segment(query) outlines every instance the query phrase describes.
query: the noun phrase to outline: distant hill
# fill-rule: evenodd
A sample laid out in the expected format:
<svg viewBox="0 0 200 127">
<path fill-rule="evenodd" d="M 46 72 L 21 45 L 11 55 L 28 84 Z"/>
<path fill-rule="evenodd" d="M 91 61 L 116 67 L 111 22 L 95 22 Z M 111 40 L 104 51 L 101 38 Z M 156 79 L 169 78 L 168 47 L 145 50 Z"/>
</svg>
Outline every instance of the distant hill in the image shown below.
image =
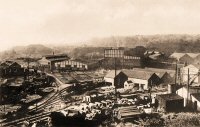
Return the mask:
<svg viewBox="0 0 200 127">
<path fill-rule="evenodd" d="M 35 45 L 23 46 L 18 46 L 13 48 L 13 49 L 0 53 L 0 59 L 13 58 L 21 57 L 25 57 L 29 56 L 38 58 L 43 56 L 44 55 L 55 53 L 68 53 L 71 58 L 80 58 L 84 59 L 101 58 L 103 57 L 103 49 L 106 47 L 123 47 L 130 48 L 135 51 L 131 51 L 127 54 L 136 54 L 137 50 L 133 48 L 137 46 L 141 46 L 145 47 L 142 49 L 151 50 L 156 50 L 161 51 L 169 55 L 174 52 L 200 52 L 200 35 L 176 35 L 170 34 L 168 35 L 146 35 L 124 36 L 115 36 L 104 38 L 95 38 L 87 42 L 83 45 L 78 46 L 58 45 L 50 46 L 46 46 L 39 44 Z"/>
<path fill-rule="evenodd" d="M 10 59 L 14 59 L 22 57 L 29 57 L 36 58 L 40 58 L 45 55 L 53 54 L 54 53 L 56 54 L 65 53 L 69 54 L 70 57 L 78 56 L 80 55 L 77 55 L 83 50 L 77 50 L 77 47 L 73 46 L 65 45 L 45 45 L 45 46 L 41 44 L 33 44 L 35 45 L 21 46 L 17 46 L 12 48 L 12 49 L 4 51 L 5 52 L 0 52 L 0 60 Z M 79 53 L 77 54 L 75 53 L 77 51 Z M 76 51 L 73 51 L 75 50 L 76 48 Z M 81 47 L 80 49 L 82 49 Z"/>
<path fill-rule="evenodd" d="M 104 38 L 95 38 L 91 40 L 87 43 L 89 46 L 100 47 L 126 47 L 133 48 L 137 46 L 143 46 L 147 48 L 148 49 L 154 49 L 165 52 L 168 55 L 174 52 L 200 52 L 200 35 L 196 35 L 174 34 L 171 34 L 167 35 L 145 35 L 125 36 L 116 36 Z"/>
<path fill-rule="evenodd" d="M 132 48 L 136 46 L 145 46 L 148 42 L 149 41 L 147 37 L 145 36 L 111 36 L 113 37 L 99 38 L 94 38 L 90 40 L 90 41 L 86 43 L 88 46 L 101 47 L 130 47 Z"/>
<path fill-rule="evenodd" d="M 77 48 L 73 48 L 75 49 L 73 50 L 68 54 L 72 57 L 70 58 L 78 59 L 87 60 L 85 61 L 95 59 L 100 59 L 104 57 L 104 47 L 75 47 Z"/>
<path fill-rule="evenodd" d="M 37 44 L 35 45 L 21 46 L 13 47 L 12 49 L 5 51 L 0 54 L 1 59 L 13 59 L 21 57 L 30 57 L 39 58 L 43 56 L 43 55 L 52 54 L 53 52 L 53 50 L 52 49 L 45 46 L 43 45 Z"/>
</svg>

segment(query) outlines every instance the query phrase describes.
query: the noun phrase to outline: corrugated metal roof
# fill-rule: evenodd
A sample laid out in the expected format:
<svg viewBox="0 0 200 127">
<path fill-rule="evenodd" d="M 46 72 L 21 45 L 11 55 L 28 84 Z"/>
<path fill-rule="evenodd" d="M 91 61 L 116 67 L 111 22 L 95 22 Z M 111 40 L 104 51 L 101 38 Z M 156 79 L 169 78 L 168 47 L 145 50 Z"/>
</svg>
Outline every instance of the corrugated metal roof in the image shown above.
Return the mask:
<svg viewBox="0 0 200 127">
<path fill-rule="evenodd" d="M 66 54 L 56 54 L 52 55 L 45 55 L 44 57 L 48 58 L 55 57 L 68 57 L 68 55 Z"/>
<path fill-rule="evenodd" d="M 114 78 L 115 76 L 115 70 L 112 70 L 108 72 L 105 76 L 107 78 Z M 122 70 L 117 70 L 116 73 L 117 76 L 121 71 Z"/>
<path fill-rule="evenodd" d="M 187 53 L 190 57 L 194 58 L 198 56 L 199 54 L 200 56 L 200 53 Z"/>
<path fill-rule="evenodd" d="M 159 94 L 161 95 L 156 95 L 158 96 L 165 100 L 179 100 L 184 98 L 176 94 Z"/>
<path fill-rule="evenodd" d="M 170 58 L 174 58 L 179 59 L 185 55 L 187 53 L 172 53 L 174 54 L 170 55 Z"/>
<path fill-rule="evenodd" d="M 192 58 L 196 58 L 199 54 L 200 56 L 200 53 L 173 53 L 170 57 L 170 58 L 174 58 L 179 59 L 185 55 L 187 55 L 191 57 Z"/>
<path fill-rule="evenodd" d="M 150 72 L 143 70 L 129 70 L 123 69 L 125 70 L 117 70 L 116 75 L 117 75 L 121 72 L 125 74 L 128 78 L 132 78 L 141 79 L 147 80 L 154 74 L 156 74 L 154 72 Z M 106 76 L 104 77 L 109 78 L 114 78 L 115 76 L 115 71 L 113 70 L 109 72 L 108 72 Z"/>
<path fill-rule="evenodd" d="M 6 62 L 2 62 L 0 65 L 1 66 L 6 67 L 7 65 L 7 67 L 12 65 L 15 64 L 19 65 L 20 66 L 17 62 L 13 61 L 4 61 Z"/>
<path fill-rule="evenodd" d="M 196 68 L 200 69 L 200 64 L 193 64 Z"/>
<path fill-rule="evenodd" d="M 56 54 L 54 55 L 48 55 L 44 56 L 47 60 L 54 61 L 66 60 L 70 59 L 68 55 L 66 54 Z"/>
<path fill-rule="evenodd" d="M 165 76 L 163 75 L 167 73 L 167 70 L 162 69 L 148 68 L 136 68 L 132 69 L 135 70 L 138 71 L 136 70 L 143 71 L 148 72 L 149 73 L 153 73 L 151 74 L 155 73 L 159 78 L 163 78 L 161 77 Z M 175 72 L 175 71 L 174 70 L 174 72 Z"/>
<path fill-rule="evenodd" d="M 122 70 L 122 72 L 130 78 L 142 79 L 147 80 L 155 73 L 143 71 L 136 70 L 138 71 L 132 70 Z"/>
</svg>

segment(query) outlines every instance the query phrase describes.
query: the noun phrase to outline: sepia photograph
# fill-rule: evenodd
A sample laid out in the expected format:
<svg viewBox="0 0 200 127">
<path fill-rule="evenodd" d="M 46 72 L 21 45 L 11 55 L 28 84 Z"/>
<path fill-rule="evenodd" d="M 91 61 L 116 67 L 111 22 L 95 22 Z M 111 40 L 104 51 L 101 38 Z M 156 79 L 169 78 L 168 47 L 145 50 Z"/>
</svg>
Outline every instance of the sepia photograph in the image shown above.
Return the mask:
<svg viewBox="0 0 200 127">
<path fill-rule="evenodd" d="M 200 127 L 200 0 L 0 0 L 0 127 Z"/>
</svg>

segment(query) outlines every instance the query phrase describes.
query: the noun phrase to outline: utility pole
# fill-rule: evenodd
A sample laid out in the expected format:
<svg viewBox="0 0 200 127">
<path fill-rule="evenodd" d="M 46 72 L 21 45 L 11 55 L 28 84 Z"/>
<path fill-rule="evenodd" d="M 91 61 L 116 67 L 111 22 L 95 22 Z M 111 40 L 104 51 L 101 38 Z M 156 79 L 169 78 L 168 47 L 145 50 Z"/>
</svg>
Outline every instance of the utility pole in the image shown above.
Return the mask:
<svg viewBox="0 0 200 127">
<path fill-rule="evenodd" d="M 189 88 L 190 80 L 189 67 L 188 70 L 188 77 L 187 90 L 187 105 L 189 101 Z"/>
<path fill-rule="evenodd" d="M 29 56 L 27 59 L 28 64 L 27 66 L 27 70 L 28 82 L 29 80 Z"/>
<path fill-rule="evenodd" d="M 116 56 L 114 59 L 114 63 L 115 75 L 116 77 L 116 72 L 117 74 L 116 69 Z"/>
<path fill-rule="evenodd" d="M 150 101 L 151 99 L 150 103 L 150 105 L 152 100 L 151 96 L 152 84 L 152 79 L 150 83 L 149 91 Z"/>
<path fill-rule="evenodd" d="M 114 79 L 115 91 L 116 96 L 115 94 L 116 97 L 116 101 L 117 99 L 117 82 L 116 84 L 115 79 L 117 74 L 116 70 L 117 72 L 116 67 L 116 57 L 114 57 L 114 62 L 115 66 L 114 64 L 115 68 L 115 77 Z"/>
<path fill-rule="evenodd" d="M 36 105 L 35 104 L 36 109 L 36 113 L 37 111 L 37 102 L 35 103 Z M 36 89 L 35 91 L 35 96 L 36 94 Z"/>
<path fill-rule="evenodd" d="M 111 59 L 112 61 L 111 69 L 112 68 L 113 70 L 113 59 L 114 61 L 114 80 L 115 94 L 117 99 L 117 93 L 116 95 L 117 91 L 117 86 L 119 85 L 120 81 L 121 80 L 117 81 L 119 80 L 115 80 L 117 75 L 117 61 L 118 63 L 117 59 L 118 60 L 117 58 L 125 57 L 124 56 L 124 50 L 117 48 L 112 48 L 108 49 L 104 49 L 104 59 L 109 60 L 107 59 Z M 122 64 L 124 64 L 123 61 L 124 63 L 124 59 L 122 59 L 122 61 L 121 60 L 120 58 L 119 62 L 122 62 Z M 120 63 L 120 67 L 123 68 L 123 65 L 121 66 L 121 63 Z"/>
<path fill-rule="evenodd" d="M 177 83 L 177 61 L 176 61 L 175 74 L 175 86 Z"/>
<path fill-rule="evenodd" d="M 182 85 L 182 74 L 181 69 L 179 69 L 179 73 L 180 85 Z"/>
</svg>

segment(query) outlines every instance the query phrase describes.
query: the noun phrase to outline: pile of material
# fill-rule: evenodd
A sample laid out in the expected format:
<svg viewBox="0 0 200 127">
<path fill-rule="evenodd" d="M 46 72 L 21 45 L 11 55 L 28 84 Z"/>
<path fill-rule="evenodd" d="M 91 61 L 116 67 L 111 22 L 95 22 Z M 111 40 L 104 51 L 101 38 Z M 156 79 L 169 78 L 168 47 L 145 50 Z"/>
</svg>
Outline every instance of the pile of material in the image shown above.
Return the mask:
<svg viewBox="0 0 200 127">
<path fill-rule="evenodd" d="M 135 117 L 141 114 L 137 108 L 136 106 L 123 106 L 125 107 L 120 107 L 114 111 L 116 113 L 114 113 L 116 118 L 120 120 L 123 119 L 132 118 L 130 117 Z"/>
</svg>

